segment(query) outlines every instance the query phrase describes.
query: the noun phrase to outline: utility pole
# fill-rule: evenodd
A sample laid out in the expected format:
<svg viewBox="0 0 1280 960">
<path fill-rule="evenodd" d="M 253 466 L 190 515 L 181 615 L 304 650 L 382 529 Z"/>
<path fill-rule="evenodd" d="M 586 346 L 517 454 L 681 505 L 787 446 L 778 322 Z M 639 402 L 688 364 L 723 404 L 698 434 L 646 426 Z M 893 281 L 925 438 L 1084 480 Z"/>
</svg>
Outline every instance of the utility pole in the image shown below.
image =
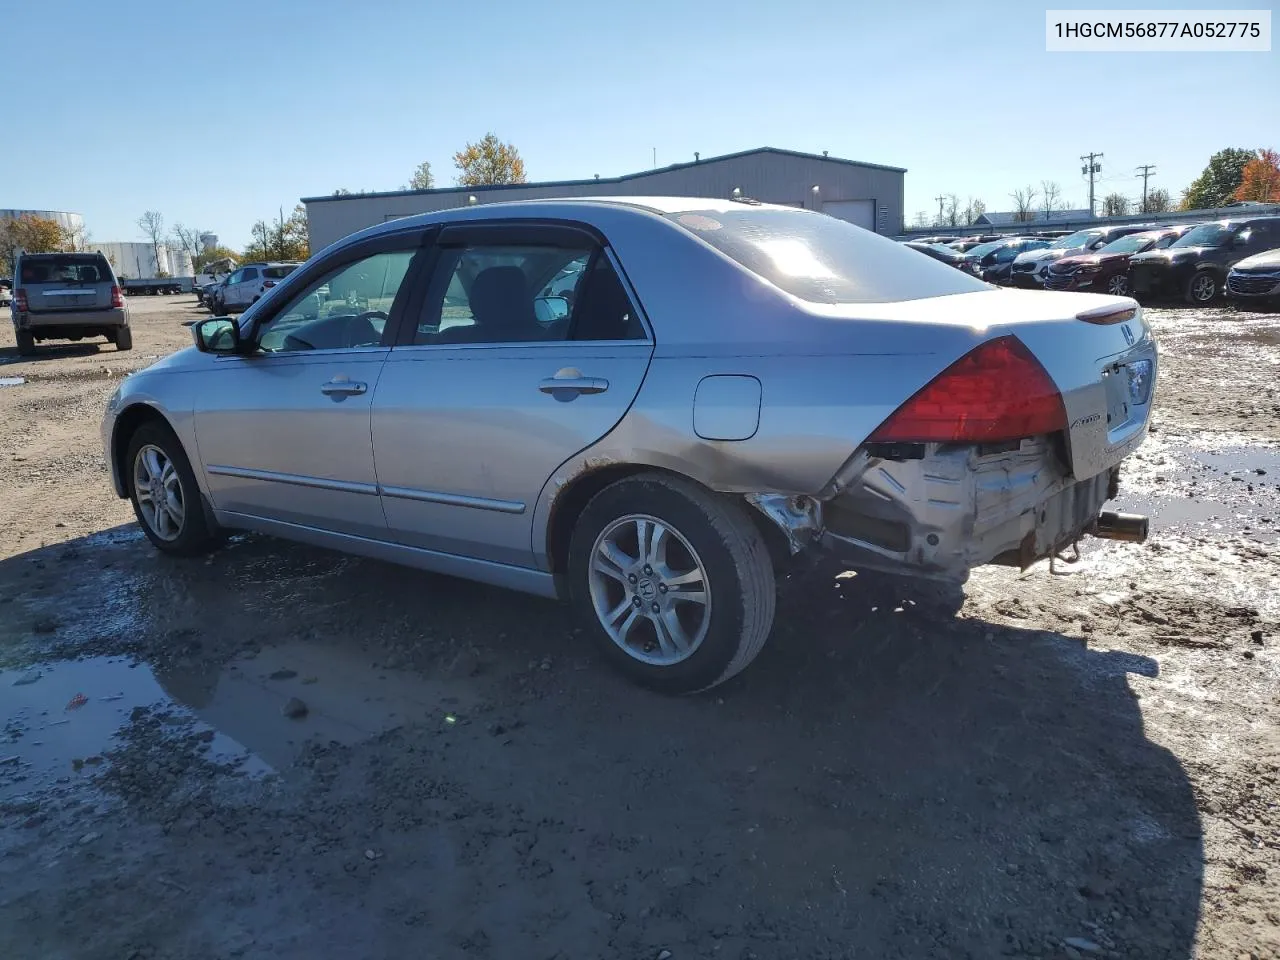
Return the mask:
<svg viewBox="0 0 1280 960">
<path fill-rule="evenodd" d="M 1082 174 L 1089 175 L 1089 205 L 1090 217 L 1094 216 L 1095 182 L 1094 184 L 1095 175 L 1101 171 L 1101 164 L 1095 161 L 1102 159 L 1103 153 L 1090 153 L 1079 158 L 1087 163 L 1082 169 Z"/>
<path fill-rule="evenodd" d="M 1149 176 L 1155 172 L 1155 165 L 1140 165 L 1136 171 L 1142 176 L 1143 182 L 1143 186 L 1141 212 L 1147 214 L 1148 182 Z"/>
<path fill-rule="evenodd" d="M 938 225 L 943 226 L 944 204 L 947 198 L 944 196 L 939 196 L 935 198 L 939 204 Z"/>
</svg>

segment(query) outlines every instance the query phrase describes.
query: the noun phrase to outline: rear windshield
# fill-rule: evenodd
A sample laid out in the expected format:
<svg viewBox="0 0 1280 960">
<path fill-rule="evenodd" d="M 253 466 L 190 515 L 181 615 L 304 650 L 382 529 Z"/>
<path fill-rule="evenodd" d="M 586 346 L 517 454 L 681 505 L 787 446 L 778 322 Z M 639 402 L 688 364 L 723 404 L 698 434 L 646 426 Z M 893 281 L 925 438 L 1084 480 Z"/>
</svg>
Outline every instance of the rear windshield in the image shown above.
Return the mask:
<svg viewBox="0 0 1280 960">
<path fill-rule="evenodd" d="M 269 279 L 280 279 L 286 277 L 292 272 L 297 269 L 297 265 L 283 265 L 281 266 L 271 266 L 263 268 L 262 273 L 264 278 Z"/>
<path fill-rule="evenodd" d="M 986 284 L 941 262 L 921 256 L 910 248 L 833 217 L 804 210 L 746 209 L 739 211 L 686 211 L 666 216 L 748 270 L 792 295 L 815 303 L 863 303 L 899 301 L 986 290 Z"/>
<path fill-rule="evenodd" d="M 112 277 L 107 262 L 99 256 L 73 255 L 55 255 L 36 258 L 22 258 L 20 282 L 27 284 L 53 282 L 71 282 L 92 283 L 110 281 Z"/>
</svg>

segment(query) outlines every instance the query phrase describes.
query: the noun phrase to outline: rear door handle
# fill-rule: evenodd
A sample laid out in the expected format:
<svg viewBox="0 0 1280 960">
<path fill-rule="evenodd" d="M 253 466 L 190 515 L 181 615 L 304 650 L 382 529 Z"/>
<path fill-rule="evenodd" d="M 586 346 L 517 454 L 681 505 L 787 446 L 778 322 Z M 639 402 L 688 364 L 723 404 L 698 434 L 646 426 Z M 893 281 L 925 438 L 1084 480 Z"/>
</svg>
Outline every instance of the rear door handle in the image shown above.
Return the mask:
<svg viewBox="0 0 1280 960">
<path fill-rule="evenodd" d="M 540 391 L 552 395 L 573 393 L 578 394 L 597 394 L 605 392 L 609 386 L 608 380 L 596 377 L 574 376 L 567 377 L 557 376 L 541 380 L 539 387 Z"/>
<path fill-rule="evenodd" d="M 361 395 L 367 392 L 367 384 L 363 382 L 352 381 L 343 377 L 336 377 L 320 386 L 321 392 L 329 396 L 337 398 L 353 395 Z"/>
</svg>

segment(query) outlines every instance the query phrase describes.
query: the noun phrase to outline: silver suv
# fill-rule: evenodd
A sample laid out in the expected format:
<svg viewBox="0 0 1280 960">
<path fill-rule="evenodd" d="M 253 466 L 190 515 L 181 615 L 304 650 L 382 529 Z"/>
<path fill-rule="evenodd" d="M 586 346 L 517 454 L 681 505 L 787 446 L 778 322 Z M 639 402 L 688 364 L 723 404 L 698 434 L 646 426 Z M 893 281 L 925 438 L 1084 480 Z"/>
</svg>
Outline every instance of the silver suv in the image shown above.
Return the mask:
<svg viewBox="0 0 1280 960">
<path fill-rule="evenodd" d="M 52 339 L 81 340 L 86 337 L 102 336 L 116 345 L 117 350 L 130 350 L 132 346 L 129 312 L 117 279 L 107 259 L 99 253 L 19 253 L 15 267 L 15 281 L 11 311 L 19 355 L 33 355 L 36 342 Z"/>
<path fill-rule="evenodd" d="M 298 262 L 256 262 L 243 265 L 228 276 L 212 293 L 212 305 L 215 313 L 242 312 L 298 267 Z"/>
</svg>

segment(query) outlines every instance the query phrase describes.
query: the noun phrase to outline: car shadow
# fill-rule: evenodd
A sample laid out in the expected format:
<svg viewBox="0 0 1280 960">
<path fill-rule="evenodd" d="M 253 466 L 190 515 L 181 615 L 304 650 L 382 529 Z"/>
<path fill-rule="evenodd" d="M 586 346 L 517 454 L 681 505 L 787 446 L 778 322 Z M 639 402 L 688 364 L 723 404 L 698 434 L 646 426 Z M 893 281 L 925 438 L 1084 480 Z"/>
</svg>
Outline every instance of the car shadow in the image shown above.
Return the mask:
<svg viewBox="0 0 1280 960">
<path fill-rule="evenodd" d="M 38 344 L 33 355 L 27 356 L 20 356 L 16 347 L 0 347 L 0 364 L 5 364 L 70 358 L 93 355 L 99 352 L 99 347 L 110 347 L 112 352 L 116 348 L 105 340 L 101 342 L 77 343 L 48 345 Z"/>
<path fill-rule="evenodd" d="M 12 598 L 4 619 L 21 626 L 57 612 L 57 630 L 0 632 L 0 655 L 9 660 L 125 651 L 152 663 L 160 679 L 288 640 L 341 646 L 396 673 L 425 675 L 447 685 L 441 707 L 371 741 L 342 747 L 344 771 L 323 802 L 341 803 L 357 836 L 383 836 L 402 855 L 379 867 L 378 891 L 415 889 L 443 944 L 483 928 L 495 955 L 509 955 L 536 926 L 540 955 L 641 955 L 635 951 L 692 948 L 688 955 L 926 957 L 1060 956 L 1070 942 L 1128 958 L 1190 956 L 1199 914 L 1204 865 L 1199 819 L 1188 775 L 1172 752 L 1148 739 L 1131 678 L 1159 675 L 1152 658 L 1091 647 L 1049 629 L 1016 629 L 964 616 L 961 591 L 885 577 L 816 574 L 783 590 L 773 636 L 754 666 L 730 683 L 700 696 L 669 699 L 635 688 L 604 667 L 558 603 L 259 537 L 238 537 L 211 558 L 181 562 L 160 556 L 129 526 L 0 560 L 0 596 Z M 343 901 L 315 928 L 318 944 L 335 950 L 361 904 Z M 404 922 L 382 928 L 376 953 L 411 947 L 421 935 Z M 463 720 L 442 737 L 440 717 L 447 708 Z"/>
</svg>

